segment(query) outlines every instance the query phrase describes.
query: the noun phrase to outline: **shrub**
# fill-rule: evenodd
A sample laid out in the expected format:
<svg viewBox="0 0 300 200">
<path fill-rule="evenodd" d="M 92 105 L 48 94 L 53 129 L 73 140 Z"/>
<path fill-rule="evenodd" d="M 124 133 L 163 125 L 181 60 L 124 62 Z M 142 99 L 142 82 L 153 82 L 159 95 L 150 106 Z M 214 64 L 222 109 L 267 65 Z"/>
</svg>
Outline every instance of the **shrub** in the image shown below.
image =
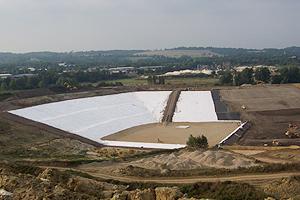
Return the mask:
<svg viewBox="0 0 300 200">
<path fill-rule="evenodd" d="M 191 134 L 187 142 L 187 144 L 186 142 L 188 148 L 200 149 L 204 149 L 208 148 L 208 142 L 206 137 L 202 135 L 197 137 L 195 137 L 192 135 Z"/>
<path fill-rule="evenodd" d="M 239 183 L 227 181 L 227 182 L 205 183 L 196 183 L 192 185 L 189 185 L 181 186 L 181 192 L 185 193 L 190 199 L 191 197 L 198 198 L 209 198 L 221 200 L 229 200 L 233 199 L 238 200 L 250 199 L 248 200 L 262 199 L 266 198 L 266 194 L 265 193 L 246 183 Z"/>
<path fill-rule="evenodd" d="M 221 72 L 220 77 L 220 78 L 219 80 L 222 85 L 232 85 L 233 81 L 233 76 L 230 70 L 228 70 Z"/>
</svg>

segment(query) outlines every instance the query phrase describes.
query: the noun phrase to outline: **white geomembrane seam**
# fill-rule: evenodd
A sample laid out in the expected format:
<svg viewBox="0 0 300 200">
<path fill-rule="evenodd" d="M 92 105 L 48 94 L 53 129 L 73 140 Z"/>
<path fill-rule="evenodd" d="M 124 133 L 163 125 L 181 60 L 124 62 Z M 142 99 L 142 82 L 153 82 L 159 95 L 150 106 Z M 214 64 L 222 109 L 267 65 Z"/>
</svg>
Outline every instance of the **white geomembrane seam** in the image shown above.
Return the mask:
<svg viewBox="0 0 300 200">
<path fill-rule="evenodd" d="M 175 122 L 211 122 L 218 121 L 218 118 L 216 113 L 215 110 L 214 102 L 210 91 L 182 91 L 178 100 L 173 118 L 174 123 Z"/>
<path fill-rule="evenodd" d="M 52 103 L 35 106 L 17 110 L 10 111 L 10 113 L 39 122 L 79 135 L 98 142 L 103 143 L 100 138 L 132 127 L 150 123 L 158 123 L 162 117 L 164 109 L 171 91 L 152 91 L 150 92 L 134 92 L 85 98 L 70 100 Z M 139 144 L 133 144 L 136 146 Z"/>
</svg>

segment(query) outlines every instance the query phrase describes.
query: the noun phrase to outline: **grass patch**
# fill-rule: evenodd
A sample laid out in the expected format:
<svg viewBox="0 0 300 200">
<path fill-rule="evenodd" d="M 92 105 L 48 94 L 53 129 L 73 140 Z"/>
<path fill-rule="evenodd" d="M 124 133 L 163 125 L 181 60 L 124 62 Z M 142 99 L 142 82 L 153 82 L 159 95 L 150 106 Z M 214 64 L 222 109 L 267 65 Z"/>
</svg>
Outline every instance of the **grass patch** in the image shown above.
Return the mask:
<svg viewBox="0 0 300 200">
<path fill-rule="evenodd" d="M 224 182 L 201 182 L 193 184 L 187 184 L 183 185 L 179 184 L 171 184 L 153 183 L 131 182 L 128 183 L 115 180 L 105 180 L 111 184 L 122 185 L 128 185 L 128 190 L 132 190 L 141 189 L 141 190 L 150 188 L 154 189 L 157 187 L 169 187 L 178 186 L 180 191 L 184 194 L 189 198 L 205 199 L 230 200 L 234 199 L 237 200 L 242 200 L 246 199 L 250 200 L 263 199 L 268 196 L 262 191 L 257 189 L 253 186 L 249 184 L 245 183 L 240 183 L 228 181 Z"/>
<path fill-rule="evenodd" d="M 268 164 L 260 166 L 256 166 L 247 168 L 229 169 L 224 169 L 208 168 L 202 169 L 180 170 L 170 170 L 166 173 L 162 173 L 160 169 L 148 169 L 130 165 L 123 169 L 122 168 L 121 174 L 129 176 L 137 176 L 150 178 L 153 177 L 178 177 L 201 176 L 212 176 L 216 175 L 227 176 L 245 174 L 273 173 L 282 172 L 296 172 L 300 171 L 300 163 L 294 163 L 290 164 Z"/>
<path fill-rule="evenodd" d="M 70 169 L 63 172 L 66 173 L 72 176 L 77 176 L 90 179 L 98 181 L 102 181 L 100 179 L 89 174 L 84 172 L 77 171 Z"/>
<path fill-rule="evenodd" d="M 180 151 L 180 149 L 164 149 L 160 150 L 155 150 L 147 152 L 144 152 L 123 158 L 120 160 L 130 160 L 142 158 L 145 158 L 158 155 L 167 153 L 171 153 Z"/>
<path fill-rule="evenodd" d="M 147 85 L 147 80 L 145 79 L 129 78 L 125 78 L 127 79 L 119 79 L 107 81 L 105 81 L 105 83 L 112 84 L 118 82 L 122 83 L 125 86 L 130 86 L 143 85 Z M 99 81 L 98 83 L 94 84 L 96 85 L 100 83 Z"/>
<path fill-rule="evenodd" d="M 173 77 L 171 78 L 167 78 L 166 80 L 166 84 L 169 85 L 176 85 L 193 86 L 213 86 L 217 84 L 219 80 L 214 78 L 208 78 L 190 77 L 181 77 L 175 78 L 177 77 Z"/>
<path fill-rule="evenodd" d="M 7 163 L 0 163 L 0 168 L 3 168 L 8 170 L 9 172 L 17 174 L 21 173 L 22 174 L 27 174 L 36 176 L 40 173 L 43 172 L 41 171 L 43 170 L 38 167 L 31 165 L 26 165 L 15 163 L 5 164 Z"/>
</svg>

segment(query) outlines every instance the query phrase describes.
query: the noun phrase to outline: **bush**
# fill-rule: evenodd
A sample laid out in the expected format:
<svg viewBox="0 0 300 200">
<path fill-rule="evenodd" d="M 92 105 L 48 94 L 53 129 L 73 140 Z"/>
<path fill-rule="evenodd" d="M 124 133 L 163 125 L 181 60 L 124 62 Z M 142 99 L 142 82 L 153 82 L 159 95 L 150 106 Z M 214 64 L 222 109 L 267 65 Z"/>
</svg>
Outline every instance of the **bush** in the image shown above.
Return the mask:
<svg viewBox="0 0 300 200">
<path fill-rule="evenodd" d="M 191 134 L 187 142 L 187 144 L 186 142 L 188 148 L 200 149 L 204 149 L 208 148 L 208 142 L 206 137 L 202 135 L 197 137 L 195 137 L 192 135 Z"/>
<path fill-rule="evenodd" d="M 255 80 L 258 81 L 262 81 L 266 83 L 269 82 L 271 75 L 271 74 L 270 70 L 266 67 L 261 67 L 263 68 L 258 68 L 255 72 Z"/>
<path fill-rule="evenodd" d="M 203 198 L 203 197 L 211 199 L 229 200 L 233 199 L 238 200 L 250 199 L 248 200 L 262 199 L 266 198 L 266 194 L 265 193 L 246 183 L 239 183 L 227 181 L 227 182 L 205 183 L 196 183 L 192 185 L 189 185 L 181 186 L 181 192 L 186 194 L 190 199 L 191 197 L 198 198 Z"/>
<path fill-rule="evenodd" d="M 225 70 L 227 71 L 221 72 L 220 77 L 220 79 L 219 80 L 221 85 L 232 85 L 233 83 L 233 76 L 230 70 Z"/>
<path fill-rule="evenodd" d="M 271 77 L 271 83 L 274 84 L 281 84 L 283 80 L 283 77 L 280 75 L 275 75 Z"/>
</svg>

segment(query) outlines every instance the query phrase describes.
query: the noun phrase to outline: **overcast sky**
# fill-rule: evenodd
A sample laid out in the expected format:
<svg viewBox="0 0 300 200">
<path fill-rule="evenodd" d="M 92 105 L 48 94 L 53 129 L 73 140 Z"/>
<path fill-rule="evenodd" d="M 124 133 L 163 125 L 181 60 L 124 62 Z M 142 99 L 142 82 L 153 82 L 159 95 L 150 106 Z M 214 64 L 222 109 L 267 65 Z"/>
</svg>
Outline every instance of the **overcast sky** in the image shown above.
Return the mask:
<svg viewBox="0 0 300 200">
<path fill-rule="evenodd" d="M 127 49 L 154 49 L 169 48 L 181 46 L 203 46 L 255 48 L 274 47 L 300 46 L 300 0 L 0 0 L 0 51 L 26 52 L 31 51 L 53 51 Z"/>
</svg>

